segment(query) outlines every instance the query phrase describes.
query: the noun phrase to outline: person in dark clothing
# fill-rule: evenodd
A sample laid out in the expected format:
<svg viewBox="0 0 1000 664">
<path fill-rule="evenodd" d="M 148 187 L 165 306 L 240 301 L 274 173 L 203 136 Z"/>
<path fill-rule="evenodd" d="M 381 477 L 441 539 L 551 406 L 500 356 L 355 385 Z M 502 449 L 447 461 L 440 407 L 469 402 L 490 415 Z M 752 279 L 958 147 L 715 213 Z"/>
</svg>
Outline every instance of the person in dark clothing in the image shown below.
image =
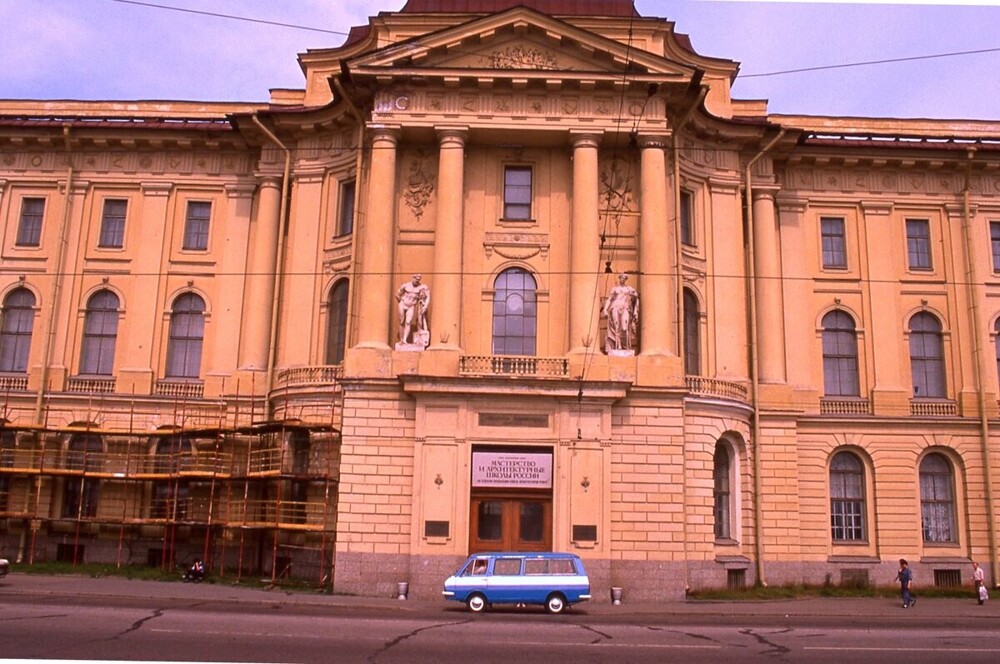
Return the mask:
<svg viewBox="0 0 1000 664">
<path fill-rule="evenodd" d="M 908 562 L 904 559 L 899 560 L 900 567 L 897 575 L 897 579 L 900 583 L 901 590 L 902 604 L 903 608 L 908 608 L 916 603 L 916 598 L 912 596 L 910 590 L 913 577 L 912 573 L 908 566 Z"/>
</svg>

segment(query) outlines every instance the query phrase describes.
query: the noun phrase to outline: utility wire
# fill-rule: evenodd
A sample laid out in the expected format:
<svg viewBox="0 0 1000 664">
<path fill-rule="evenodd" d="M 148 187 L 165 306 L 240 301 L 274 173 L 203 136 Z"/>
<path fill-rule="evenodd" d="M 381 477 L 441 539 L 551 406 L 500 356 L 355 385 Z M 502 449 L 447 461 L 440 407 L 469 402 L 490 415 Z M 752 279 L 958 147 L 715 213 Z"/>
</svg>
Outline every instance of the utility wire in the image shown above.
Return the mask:
<svg viewBox="0 0 1000 664">
<path fill-rule="evenodd" d="M 757 78 L 816 71 L 869 66 L 933 59 L 1000 52 L 1000 47 L 974 50 L 923 55 L 868 61 L 864 61 L 831 65 L 824 65 L 754 74 L 741 74 L 738 78 Z"/>
<path fill-rule="evenodd" d="M 303 30 L 343 36 L 350 34 L 343 31 L 333 30 L 301 25 L 248 17 L 173 6 L 137 0 L 110 0 L 108 1 L 148 8 L 172 11 L 178 12 L 253 23 L 285 28 Z"/>
<path fill-rule="evenodd" d="M 739 75 L 740 79 L 769 77 L 808 72 L 849 68 L 954 57 L 1000 52 L 1000 47 L 960 51 L 875 60 L 816 66 L 759 73 L 744 73 Z M 206 16 L 285 28 L 302 30 L 342 36 L 349 36 L 348 32 L 290 23 L 286 23 L 231 14 L 227 14 L 166 5 L 138 0 L 108 0 L 112 2 L 150 8 Z M 454 49 L 455 53 L 461 53 L 459 49 Z"/>
</svg>

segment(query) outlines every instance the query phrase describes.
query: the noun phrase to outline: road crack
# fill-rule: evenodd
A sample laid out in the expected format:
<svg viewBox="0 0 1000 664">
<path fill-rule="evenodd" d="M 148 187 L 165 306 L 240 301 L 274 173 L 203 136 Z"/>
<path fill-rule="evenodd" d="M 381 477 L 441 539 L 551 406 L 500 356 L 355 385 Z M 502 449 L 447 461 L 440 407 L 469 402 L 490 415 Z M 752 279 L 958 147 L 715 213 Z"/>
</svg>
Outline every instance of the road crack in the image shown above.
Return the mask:
<svg viewBox="0 0 1000 664">
<path fill-rule="evenodd" d="M 780 656 L 790 654 L 791 648 L 779 644 L 771 640 L 763 634 L 758 633 L 752 629 L 742 629 L 739 633 L 752 637 L 760 644 L 768 648 L 760 654 L 774 656 Z M 786 629 L 779 632 L 775 632 L 775 634 L 785 634 L 791 632 L 791 629 Z"/>
<path fill-rule="evenodd" d="M 378 657 L 402 642 L 418 635 L 422 632 L 439 628 L 465 624 L 472 622 L 471 618 L 468 619 L 434 624 L 418 628 L 402 634 L 387 642 L 369 657 L 368 661 L 374 664 L 378 661 Z"/>
</svg>

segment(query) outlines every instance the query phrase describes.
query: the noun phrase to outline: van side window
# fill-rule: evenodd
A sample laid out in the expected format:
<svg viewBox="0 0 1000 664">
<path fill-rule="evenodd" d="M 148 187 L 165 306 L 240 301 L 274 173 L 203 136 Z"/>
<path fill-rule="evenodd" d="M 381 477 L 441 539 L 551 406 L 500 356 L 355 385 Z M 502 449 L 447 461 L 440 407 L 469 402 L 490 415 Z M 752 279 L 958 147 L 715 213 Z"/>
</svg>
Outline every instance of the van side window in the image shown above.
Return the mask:
<svg viewBox="0 0 1000 664">
<path fill-rule="evenodd" d="M 515 559 L 497 559 L 494 563 L 494 576 L 513 576 L 520 575 L 521 565 L 521 559 Z"/>
<path fill-rule="evenodd" d="M 462 576 L 480 576 L 486 574 L 488 566 L 488 559 L 476 559 L 470 563 L 464 571 Z"/>
<path fill-rule="evenodd" d="M 577 573 L 574 567 L 573 560 L 569 559 L 557 559 L 549 561 L 549 574 L 570 575 L 578 574 Z"/>
</svg>

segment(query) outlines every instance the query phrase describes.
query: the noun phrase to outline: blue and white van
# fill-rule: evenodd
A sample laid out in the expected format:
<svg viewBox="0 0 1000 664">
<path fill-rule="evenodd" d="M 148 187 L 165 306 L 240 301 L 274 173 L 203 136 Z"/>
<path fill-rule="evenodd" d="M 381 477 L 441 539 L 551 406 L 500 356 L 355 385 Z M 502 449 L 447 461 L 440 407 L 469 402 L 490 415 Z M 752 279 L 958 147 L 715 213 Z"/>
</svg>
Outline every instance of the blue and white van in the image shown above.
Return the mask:
<svg viewBox="0 0 1000 664">
<path fill-rule="evenodd" d="M 445 599 L 464 602 L 471 611 L 478 613 L 495 604 L 531 604 L 544 606 L 550 613 L 559 614 L 570 605 L 591 599 L 589 579 L 580 558 L 576 554 L 540 552 L 506 552 L 502 553 L 483 553 L 471 555 L 456 573 L 445 581 L 443 593 Z"/>
</svg>

